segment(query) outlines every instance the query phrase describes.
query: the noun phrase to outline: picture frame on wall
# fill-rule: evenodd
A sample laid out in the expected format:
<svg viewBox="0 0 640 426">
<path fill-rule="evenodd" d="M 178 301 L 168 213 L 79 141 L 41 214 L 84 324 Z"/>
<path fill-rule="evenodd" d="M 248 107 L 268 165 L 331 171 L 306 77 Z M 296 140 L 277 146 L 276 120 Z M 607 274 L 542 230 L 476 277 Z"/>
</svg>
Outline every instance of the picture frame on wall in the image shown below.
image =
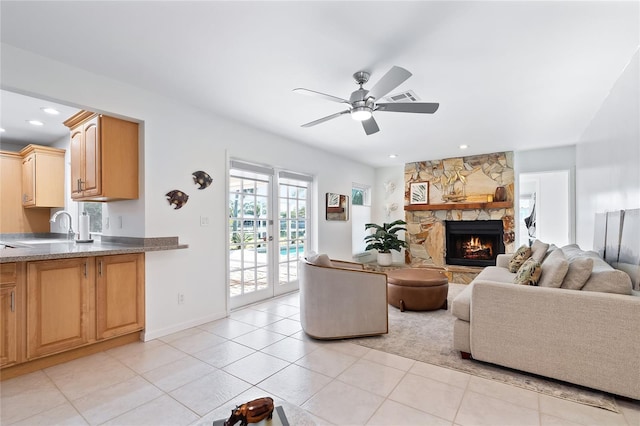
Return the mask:
<svg viewBox="0 0 640 426">
<path fill-rule="evenodd" d="M 424 182 L 412 182 L 410 185 L 410 191 L 409 198 L 410 204 L 429 204 L 429 182 L 428 181 Z"/>
<path fill-rule="evenodd" d="M 331 221 L 347 221 L 349 218 L 349 196 L 333 193 L 326 193 L 326 220 Z"/>
</svg>

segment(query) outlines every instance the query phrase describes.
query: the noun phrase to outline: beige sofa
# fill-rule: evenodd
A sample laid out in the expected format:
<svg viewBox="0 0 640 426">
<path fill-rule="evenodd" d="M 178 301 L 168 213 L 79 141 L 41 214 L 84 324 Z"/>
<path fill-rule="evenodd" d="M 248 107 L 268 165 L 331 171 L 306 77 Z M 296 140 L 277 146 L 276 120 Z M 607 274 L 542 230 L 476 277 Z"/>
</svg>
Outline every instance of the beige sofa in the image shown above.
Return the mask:
<svg viewBox="0 0 640 426">
<path fill-rule="evenodd" d="M 351 337 L 384 334 L 388 332 L 387 276 L 383 273 L 364 271 L 362 264 L 350 262 L 331 260 L 325 255 L 315 255 L 299 261 L 298 273 L 300 292 L 300 318 L 302 327 L 305 333 L 314 338 L 321 339 L 338 339 Z"/>
<path fill-rule="evenodd" d="M 568 259 L 578 256 L 594 258 L 593 270 L 583 290 L 519 285 L 513 283 L 514 275 L 507 268 L 511 255 L 498 255 L 497 266 L 485 268 L 468 287 L 455 298 L 452 304 L 452 312 L 456 319 L 454 325 L 454 348 L 479 360 L 560 380 L 640 400 L 640 365 L 638 358 L 640 351 L 640 293 L 633 291 L 627 275 L 610 267 L 593 252 L 582 252 L 574 245 L 561 248 Z M 619 294 L 609 292 L 612 281 L 617 283 L 616 290 Z M 543 260 L 542 273 L 544 278 L 545 264 Z"/>
</svg>

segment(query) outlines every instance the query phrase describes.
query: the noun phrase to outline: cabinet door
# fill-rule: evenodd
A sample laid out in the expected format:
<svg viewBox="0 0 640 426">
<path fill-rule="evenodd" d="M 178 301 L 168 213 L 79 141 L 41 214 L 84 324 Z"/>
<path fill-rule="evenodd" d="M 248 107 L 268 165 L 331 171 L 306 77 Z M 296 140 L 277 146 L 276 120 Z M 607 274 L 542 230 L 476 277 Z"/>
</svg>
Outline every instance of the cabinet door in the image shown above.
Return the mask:
<svg viewBox="0 0 640 426">
<path fill-rule="evenodd" d="M 0 366 L 3 366 L 15 363 L 17 360 L 17 326 L 16 303 L 16 285 L 0 288 Z"/>
<path fill-rule="evenodd" d="M 79 126 L 71 131 L 70 148 L 71 174 L 71 198 L 77 198 L 82 196 L 82 184 L 84 179 L 83 174 L 83 131 L 82 126 Z"/>
<path fill-rule="evenodd" d="M 35 160 L 36 162 L 35 154 L 32 154 L 23 159 L 22 164 L 22 191 L 23 189 L 22 204 L 24 206 L 29 206 L 35 204 L 35 182 L 34 178 L 35 170 Z"/>
<path fill-rule="evenodd" d="M 88 343 L 90 326 L 95 323 L 89 317 L 94 314 L 90 294 L 90 279 L 92 258 L 75 258 L 60 260 L 29 262 L 27 266 L 27 358 L 31 359 L 73 348 Z"/>
<path fill-rule="evenodd" d="M 96 310 L 97 339 L 103 339 L 125 334 L 143 329 L 144 325 L 144 254 L 132 254 L 97 257 Z"/>
<path fill-rule="evenodd" d="M 98 125 L 98 118 L 96 117 L 83 125 L 84 127 L 84 175 L 82 188 L 84 197 L 101 195 L 101 160 L 100 141 Z"/>
</svg>

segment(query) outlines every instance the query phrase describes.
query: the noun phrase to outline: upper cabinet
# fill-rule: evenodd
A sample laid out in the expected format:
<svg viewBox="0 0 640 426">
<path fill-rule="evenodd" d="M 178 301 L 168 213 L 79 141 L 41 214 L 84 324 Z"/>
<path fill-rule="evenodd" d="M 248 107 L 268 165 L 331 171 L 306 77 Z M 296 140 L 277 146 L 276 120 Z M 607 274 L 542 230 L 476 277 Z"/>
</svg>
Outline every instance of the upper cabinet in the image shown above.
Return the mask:
<svg viewBox="0 0 640 426">
<path fill-rule="evenodd" d="M 71 199 L 78 201 L 109 201 L 133 199 L 138 199 L 138 124 L 132 122 L 87 111 L 81 111 L 64 122 L 71 131 L 70 153 L 71 157 Z"/>
<path fill-rule="evenodd" d="M 25 207 L 64 207 L 64 160 L 65 150 L 42 146 L 33 145 L 29 145 L 20 151 L 22 159 L 22 205 Z"/>
</svg>

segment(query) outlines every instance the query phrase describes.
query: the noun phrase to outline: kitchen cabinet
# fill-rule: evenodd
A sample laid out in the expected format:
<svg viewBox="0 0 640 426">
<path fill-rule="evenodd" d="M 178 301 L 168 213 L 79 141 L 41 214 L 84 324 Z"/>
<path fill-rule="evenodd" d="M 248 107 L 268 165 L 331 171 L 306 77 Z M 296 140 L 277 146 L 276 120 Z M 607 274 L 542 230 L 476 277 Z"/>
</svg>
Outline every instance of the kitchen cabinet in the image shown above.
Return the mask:
<svg viewBox="0 0 640 426">
<path fill-rule="evenodd" d="M 9 263 L 5 264 L 0 264 L 0 367 L 9 366 L 14 364 L 19 360 L 21 343 L 20 333 L 22 322 L 21 323 L 22 299 L 21 288 L 18 281 L 18 268 L 16 263 Z"/>
<path fill-rule="evenodd" d="M 64 173 L 65 150 L 43 146 L 29 145 L 20 151 L 22 159 L 22 206 L 27 208 L 40 207 L 52 208 L 53 207 L 64 207 Z"/>
<path fill-rule="evenodd" d="M 136 123 L 88 111 L 81 111 L 64 122 L 66 126 L 70 128 L 71 184 L 71 199 L 78 201 L 104 201 L 138 199 L 138 124 Z"/>
<path fill-rule="evenodd" d="M 128 254 L 97 257 L 96 310 L 96 317 L 97 339 L 103 339 L 125 334 L 143 329 L 144 325 L 144 254 Z"/>
<path fill-rule="evenodd" d="M 93 272 L 94 258 L 87 257 L 31 262 L 27 262 L 27 359 L 33 359 L 81 346 L 95 339 L 95 320 L 91 315 L 95 308 L 94 304 L 95 296 L 93 284 Z"/>
</svg>

